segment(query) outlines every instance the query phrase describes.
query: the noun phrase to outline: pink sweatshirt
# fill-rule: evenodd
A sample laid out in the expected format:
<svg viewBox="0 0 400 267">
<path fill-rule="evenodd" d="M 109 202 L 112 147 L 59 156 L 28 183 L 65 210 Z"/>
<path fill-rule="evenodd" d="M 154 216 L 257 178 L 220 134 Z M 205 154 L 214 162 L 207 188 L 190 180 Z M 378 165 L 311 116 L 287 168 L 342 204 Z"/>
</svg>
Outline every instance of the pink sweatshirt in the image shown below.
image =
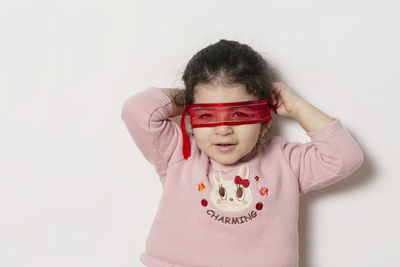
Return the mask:
<svg viewBox="0 0 400 267">
<path fill-rule="evenodd" d="M 180 128 L 176 123 L 168 119 L 174 110 L 169 97 L 158 87 L 151 87 L 128 98 L 122 108 L 122 118 L 132 138 L 147 160 L 154 165 L 162 185 L 163 192 L 159 207 L 146 242 L 146 250 L 139 258 L 147 267 L 298 267 L 298 225 L 299 197 L 308 191 L 322 188 L 338 181 L 350 175 L 363 164 L 364 157 L 359 145 L 342 125 L 338 118 L 326 127 L 307 133 L 311 141 L 305 144 L 296 142 L 290 143 L 278 135 L 266 140 L 261 138 L 250 154 L 234 165 L 224 165 L 215 161 L 200 150 L 193 137 L 189 135 L 191 146 L 191 156 L 185 161 L 182 154 L 182 136 Z"/>
</svg>

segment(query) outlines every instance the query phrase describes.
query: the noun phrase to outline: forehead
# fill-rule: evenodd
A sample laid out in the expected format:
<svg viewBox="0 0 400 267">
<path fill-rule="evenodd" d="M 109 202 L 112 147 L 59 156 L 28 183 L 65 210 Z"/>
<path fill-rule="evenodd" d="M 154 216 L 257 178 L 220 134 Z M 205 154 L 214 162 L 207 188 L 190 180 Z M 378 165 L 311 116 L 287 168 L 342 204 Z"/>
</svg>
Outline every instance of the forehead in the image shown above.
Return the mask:
<svg viewBox="0 0 400 267">
<path fill-rule="evenodd" d="M 225 85 L 221 84 L 200 84 L 195 86 L 194 91 L 194 104 L 205 103 L 219 103 L 236 102 L 257 100 L 256 96 L 248 94 L 244 85 L 242 84 Z"/>
</svg>

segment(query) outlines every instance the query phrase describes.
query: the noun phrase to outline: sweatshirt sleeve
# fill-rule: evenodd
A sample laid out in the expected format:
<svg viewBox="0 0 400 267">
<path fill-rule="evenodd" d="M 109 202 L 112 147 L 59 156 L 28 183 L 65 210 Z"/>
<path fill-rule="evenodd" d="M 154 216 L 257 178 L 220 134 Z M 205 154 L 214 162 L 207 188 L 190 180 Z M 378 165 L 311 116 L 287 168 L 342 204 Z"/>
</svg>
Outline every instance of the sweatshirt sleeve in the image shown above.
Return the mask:
<svg viewBox="0 0 400 267">
<path fill-rule="evenodd" d="M 125 124 L 132 138 L 144 156 L 150 163 L 154 165 L 161 179 L 166 176 L 167 167 L 171 162 L 174 155 L 180 156 L 179 151 L 182 146 L 182 141 L 180 141 L 180 128 L 173 120 L 168 119 L 173 112 L 173 107 L 170 99 L 160 88 L 154 87 L 150 87 L 145 90 L 129 97 L 123 104 L 121 112 L 121 117 Z"/>
<path fill-rule="evenodd" d="M 335 120 L 325 127 L 306 133 L 311 138 L 310 142 L 304 144 L 299 142 L 289 143 L 282 138 L 282 147 L 283 153 L 289 164 L 293 172 L 298 178 L 300 194 L 303 194 L 311 190 L 320 189 L 336 182 L 350 175 L 360 167 L 364 160 L 364 155 L 358 143 L 342 125 L 338 118 L 332 118 Z"/>
</svg>

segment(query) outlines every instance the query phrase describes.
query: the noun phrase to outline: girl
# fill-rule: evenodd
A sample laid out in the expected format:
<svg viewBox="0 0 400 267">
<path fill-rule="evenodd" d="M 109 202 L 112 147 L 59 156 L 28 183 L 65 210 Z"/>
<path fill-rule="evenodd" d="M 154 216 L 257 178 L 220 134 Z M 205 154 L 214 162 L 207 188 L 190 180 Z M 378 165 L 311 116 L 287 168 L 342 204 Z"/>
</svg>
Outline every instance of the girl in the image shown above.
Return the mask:
<svg viewBox="0 0 400 267">
<path fill-rule="evenodd" d="M 165 89 L 151 87 L 128 98 L 122 108 L 122 117 L 132 138 L 148 161 L 154 165 L 163 188 L 163 195 L 146 243 L 146 250 L 139 258 L 148 267 L 187 267 L 191 266 L 208 267 L 291 267 L 298 266 L 298 223 L 299 197 L 306 192 L 324 187 L 351 175 L 363 162 L 363 154 L 358 144 L 343 126 L 338 118 L 327 115 L 303 99 L 284 83 L 273 81 L 271 69 L 264 59 L 249 46 L 233 41 L 222 40 L 196 53 L 186 67 L 183 77 L 185 89 Z M 308 143 L 290 143 L 280 136 L 263 137 L 271 126 L 271 108 L 277 115 L 294 119 L 301 125 L 311 139 Z M 192 134 L 187 134 L 185 124 L 185 115 L 190 116 Z M 181 127 L 169 119 L 182 114 Z"/>
</svg>

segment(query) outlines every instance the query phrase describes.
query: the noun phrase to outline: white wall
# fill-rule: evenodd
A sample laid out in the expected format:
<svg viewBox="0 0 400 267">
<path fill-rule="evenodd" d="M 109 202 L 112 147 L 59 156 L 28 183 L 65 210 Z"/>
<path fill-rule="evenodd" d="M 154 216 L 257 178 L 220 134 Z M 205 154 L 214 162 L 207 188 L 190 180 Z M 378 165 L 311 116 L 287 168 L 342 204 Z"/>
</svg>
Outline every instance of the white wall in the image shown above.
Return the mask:
<svg viewBox="0 0 400 267">
<path fill-rule="evenodd" d="M 146 161 L 132 141 L 120 117 L 121 104 L 129 96 L 150 86 L 169 87 L 182 86 L 181 75 L 188 60 L 198 50 L 223 38 L 246 43 L 264 55 L 280 72 L 283 80 L 304 98 L 331 116 L 337 116 L 361 145 L 365 154 L 365 163 L 354 175 L 322 190 L 310 192 L 301 199 L 300 234 L 300 267 L 375 266 L 400 267 L 398 255 L 400 248 L 400 169 L 395 151 L 399 149 L 399 66 L 400 28 L 399 3 L 395 1 L 287 1 L 130 1 L 126 0 L 92 1 L 25 1 L 1 2 L 0 14 L 0 266 L 59 266 L 142 266 L 139 259 L 161 196 L 161 186 L 153 166 Z M 279 118 L 273 130 L 291 141 L 308 141 L 305 132 L 296 122 Z"/>
</svg>

